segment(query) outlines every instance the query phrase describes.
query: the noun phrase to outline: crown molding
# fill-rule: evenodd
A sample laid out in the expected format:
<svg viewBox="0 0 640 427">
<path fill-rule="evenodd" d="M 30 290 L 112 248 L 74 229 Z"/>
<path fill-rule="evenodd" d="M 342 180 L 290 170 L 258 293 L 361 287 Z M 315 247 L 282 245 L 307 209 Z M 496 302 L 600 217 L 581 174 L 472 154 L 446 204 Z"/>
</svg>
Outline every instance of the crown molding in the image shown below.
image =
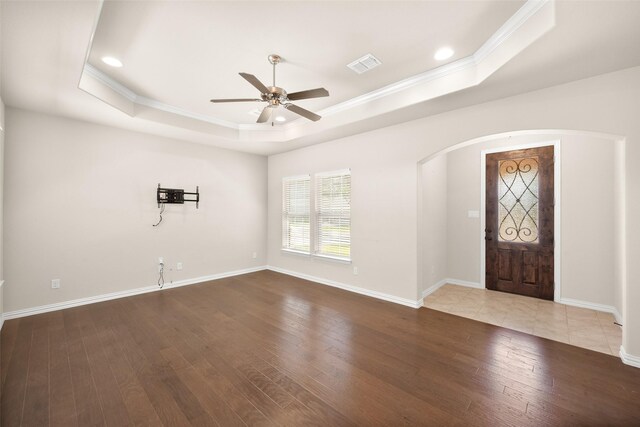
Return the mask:
<svg viewBox="0 0 640 427">
<path fill-rule="evenodd" d="M 358 106 L 366 104 L 374 100 L 385 97 L 398 92 L 409 89 L 418 85 L 444 77 L 477 65 L 472 55 L 414 76 L 404 79 L 386 86 L 319 111 L 322 116 L 330 116 Z"/>
<path fill-rule="evenodd" d="M 329 116 L 392 94 L 431 81 L 471 68 L 476 67 L 495 50 L 507 40 L 525 23 L 547 4 L 555 0 L 529 0 L 512 16 L 474 53 L 466 57 L 433 69 L 399 81 L 386 86 L 319 111 L 322 116 Z"/>
<path fill-rule="evenodd" d="M 90 76 L 96 79 L 105 85 L 131 102 L 136 103 L 139 98 L 137 94 L 125 86 L 121 84 L 104 73 L 95 67 L 88 63 L 85 63 L 83 70 L 85 72 Z"/>
<path fill-rule="evenodd" d="M 135 104 L 142 105 L 149 107 L 188 118 L 221 126 L 237 130 L 240 129 L 240 125 L 232 122 L 189 111 L 185 109 L 161 102 L 150 98 L 144 97 L 138 95 Z"/>
<path fill-rule="evenodd" d="M 534 16 L 546 5 L 556 0 L 529 0 L 513 15 L 472 55 L 476 64 L 480 62 L 512 36 L 515 32 Z"/>
<path fill-rule="evenodd" d="M 491 62 L 491 55 L 516 36 L 519 30 L 546 6 L 553 7 L 555 0 L 529 0 L 513 15 L 477 50 L 469 56 L 399 81 L 367 93 L 318 111 L 324 117 L 337 116 L 341 113 L 352 113 L 352 117 L 347 117 L 335 120 L 334 124 L 338 125 L 367 118 L 365 113 L 356 110 L 357 107 L 364 107 L 374 101 L 383 99 L 395 94 L 399 95 L 421 93 L 422 97 L 407 96 L 406 105 L 402 105 L 403 100 L 393 99 L 394 109 L 405 107 L 413 103 L 425 101 L 451 92 L 478 85 L 487 77 L 497 70 L 521 50 L 512 48 L 507 60 Z M 88 63 L 88 59 L 104 2 L 101 0 L 95 26 L 91 36 L 84 65 L 83 72 L 133 104 L 154 109 L 180 117 L 202 122 L 234 132 L 236 139 L 252 140 L 252 133 L 271 140 L 286 141 L 303 135 L 326 130 L 326 126 L 310 126 L 300 118 L 275 127 L 269 127 L 259 124 L 240 124 L 194 112 L 150 98 L 139 95 L 132 90 Z M 537 35 L 541 35 L 556 23 L 548 20 L 542 23 Z M 425 91 L 425 84 L 438 82 L 443 79 L 442 87 L 435 87 Z M 111 105 L 115 104 L 84 88 L 80 83 L 79 87 Z M 480 73 L 480 68 L 486 61 L 488 72 Z M 136 108 L 124 112 L 135 118 Z M 530 37 L 524 43 L 532 43 L 538 36 Z M 371 114 L 382 114 L 389 111 L 379 111 Z M 457 79 L 454 84 L 450 84 L 450 79 Z M 445 93 L 443 87 L 448 87 Z M 523 48 L 527 46 L 517 46 Z"/>
</svg>

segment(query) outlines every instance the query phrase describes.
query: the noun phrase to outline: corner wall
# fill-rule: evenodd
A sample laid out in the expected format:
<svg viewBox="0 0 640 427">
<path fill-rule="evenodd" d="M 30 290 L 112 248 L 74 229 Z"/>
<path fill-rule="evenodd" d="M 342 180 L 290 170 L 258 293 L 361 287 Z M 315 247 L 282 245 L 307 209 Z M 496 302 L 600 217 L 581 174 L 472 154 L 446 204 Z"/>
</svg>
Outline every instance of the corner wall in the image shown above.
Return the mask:
<svg viewBox="0 0 640 427">
<path fill-rule="evenodd" d="M 266 260 L 266 157 L 247 154 L 10 108 L 6 111 L 5 216 L 5 313 L 35 307 L 155 285 L 158 279 L 158 257 L 164 257 L 166 287 L 173 281 L 186 280 L 263 266 Z M 199 185 L 201 197 L 199 210 L 193 202 L 182 205 L 167 205 L 162 224 L 152 227 L 160 217 L 155 195 L 158 183 L 165 187 L 194 191 Z M 51 279 L 61 279 L 61 289 L 51 289 Z M 177 271 L 177 262 L 183 263 L 184 270 Z"/>
<path fill-rule="evenodd" d="M 422 281 L 419 295 L 422 296 L 425 292 L 429 293 L 448 277 L 447 263 L 448 243 L 448 223 L 449 213 L 447 208 L 448 196 L 448 163 L 447 154 L 443 154 L 432 159 L 421 166 L 422 178 L 422 208 L 420 220 L 422 224 L 420 237 L 423 242 Z"/>
<path fill-rule="evenodd" d="M 2 329 L 4 308 L 4 252 L 3 248 L 4 244 L 4 186 L 5 164 L 4 158 L 5 136 L 5 106 L 0 97 L 0 329 Z"/>
</svg>

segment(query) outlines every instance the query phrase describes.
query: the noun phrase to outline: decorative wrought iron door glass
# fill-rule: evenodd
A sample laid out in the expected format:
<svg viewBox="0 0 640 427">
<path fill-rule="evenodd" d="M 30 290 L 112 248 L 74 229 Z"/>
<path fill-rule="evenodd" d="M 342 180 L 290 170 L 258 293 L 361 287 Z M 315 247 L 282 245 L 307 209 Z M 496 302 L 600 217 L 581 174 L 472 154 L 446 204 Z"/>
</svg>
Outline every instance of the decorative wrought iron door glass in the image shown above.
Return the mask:
<svg viewBox="0 0 640 427">
<path fill-rule="evenodd" d="M 538 181 L 539 167 L 538 156 L 528 158 L 510 159 L 499 161 L 498 201 L 499 205 L 498 216 L 499 231 L 498 235 L 499 241 L 519 243 L 538 243 L 539 239 L 538 224 Z"/>
</svg>

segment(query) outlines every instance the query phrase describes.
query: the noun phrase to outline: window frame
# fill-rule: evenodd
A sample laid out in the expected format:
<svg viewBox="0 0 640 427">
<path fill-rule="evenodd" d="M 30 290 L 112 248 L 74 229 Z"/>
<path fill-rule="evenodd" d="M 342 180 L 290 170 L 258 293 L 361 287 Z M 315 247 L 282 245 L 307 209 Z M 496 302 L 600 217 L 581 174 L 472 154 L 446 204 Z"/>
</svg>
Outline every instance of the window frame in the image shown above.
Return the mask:
<svg viewBox="0 0 640 427">
<path fill-rule="evenodd" d="M 352 197 L 351 168 L 316 173 L 312 176 L 309 174 L 282 177 L 282 235 L 281 250 L 286 253 L 302 256 L 312 257 L 316 259 L 347 264 L 352 264 L 351 217 L 351 203 Z M 322 178 L 340 176 L 343 175 L 349 175 L 350 184 L 349 189 L 349 212 L 348 216 L 349 226 L 349 256 L 338 256 L 319 252 L 320 240 L 320 220 L 318 186 Z M 284 246 L 285 238 L 287 227 L 285 222 L 286 214 L 286 194 L 285 185 L 287 181 L 297 180 L 305 178 L 309 180 L 310 189 L 309 196 L 309 252 L 288 248 Z"/>
</svg>

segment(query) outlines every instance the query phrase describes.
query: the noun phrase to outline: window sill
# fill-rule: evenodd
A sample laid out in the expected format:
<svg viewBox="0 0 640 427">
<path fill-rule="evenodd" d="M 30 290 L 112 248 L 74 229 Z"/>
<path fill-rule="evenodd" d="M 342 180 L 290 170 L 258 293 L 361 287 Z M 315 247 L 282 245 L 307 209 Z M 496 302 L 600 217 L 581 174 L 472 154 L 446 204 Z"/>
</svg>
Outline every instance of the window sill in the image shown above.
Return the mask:
<svg viewBox="0 0 640 427">
<path fill-rule="evenodd" d="M 301 256 L 309 257 L 312 255 L 308 252 L 300 251 L 290 249 L 282 248 L 281 247 L 281 251 L 284 253 L 296 255 Z"/>
<path fill-rule="evenodd" d="M 324 261 L 340 263 L 345 264 L 351 264 L 352 260 L 351 259 L 335 257 L 327 255 L 311 254 L 311 253 L 289 249 L 281 248 L 281 252 L 287 254 L 295 255 L 305 257 L 307 257 Z"/>
<path fill-rule="evenodd" d="M 327 261 L 340 263 L 347 264 L 351 264 L 353 260 L 346 258 L 342 258 L 325 255 L 313 254 L 313 257 L 321 260 L 325 260 Z"/>
</svg>

